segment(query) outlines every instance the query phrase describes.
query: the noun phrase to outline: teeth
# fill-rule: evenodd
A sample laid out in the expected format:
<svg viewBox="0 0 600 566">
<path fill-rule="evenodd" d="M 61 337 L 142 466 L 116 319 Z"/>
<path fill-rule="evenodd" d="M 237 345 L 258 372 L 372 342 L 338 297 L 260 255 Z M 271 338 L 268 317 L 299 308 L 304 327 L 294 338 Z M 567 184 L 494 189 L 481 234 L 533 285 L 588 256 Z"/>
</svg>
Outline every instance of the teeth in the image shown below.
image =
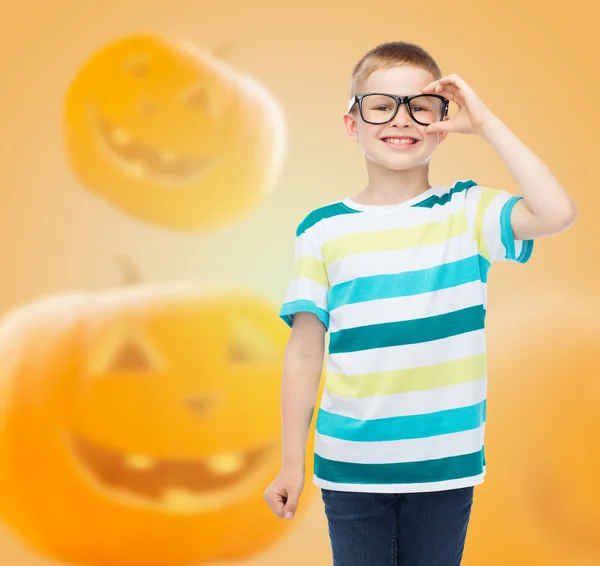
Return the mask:
<svg viewBox="0 0 600 566">
<path fill-rule="evenodd" d="M 389 143 L 400 144 L 411 144 L 416 143 L 416 140 L 402 139 L 402 140 L 391 138 L 389 138 L 385 140 Z"/>
<path fill-rule="evenodd" d="M 195 509 L 198 504 L 199 498 L 191 492 L 184 489 L 176 488 L 165 490 L 161 497 L 161 501 L 164 506 L 171 511 L 176 512 L 188 511 Z"/>
<path fill-rule="evenodd" d="M 116 144 L 120 145 L 124 145 L 130 142 L 131 138 L 129 134 L 125 131 L 119 128 L 114 128 L 111 132 L 111 137 Z"/>
<path fill-rule="evenodd" d="M 142 454 L 128 454 L 125 458 L 125 465 L 130 468 L 138 470 L 145 470 L 152 469 L 156 465 L 156 461 L 152 458 L 146 455 Z"/>
<path fill-rule="evenodd" d="M 234 473 L 242 469 L 244 465 L 244 459 L 242 455 L 234 453 L 223 453 L 210 457 L 207 462 L 207 465 L 212 472 L 221 475 L 226 475 Z"/>
<path fill-rule="evenodd" d="M 138 177 L 143 177 L 146 173 L 146 167 L 144 163 L 138 162 L 129 163 L 127 168 L 129 173 L 133 176 Z"/>
</svg>

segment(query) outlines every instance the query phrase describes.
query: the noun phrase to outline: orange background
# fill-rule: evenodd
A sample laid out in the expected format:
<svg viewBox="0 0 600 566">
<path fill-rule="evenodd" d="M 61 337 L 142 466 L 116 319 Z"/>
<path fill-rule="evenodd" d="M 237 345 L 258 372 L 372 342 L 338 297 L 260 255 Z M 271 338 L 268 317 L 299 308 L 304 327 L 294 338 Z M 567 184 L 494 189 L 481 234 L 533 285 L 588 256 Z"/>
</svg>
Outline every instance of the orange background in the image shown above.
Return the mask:
<svg viewBox="0 0 600 566">
<path fill-rule="evenodd" d="M 536 241 L 532 259 L 525 267 L 505 262 L 492 270 L 488 297 L 489 403 L 490 435 L 486 448 L 489 475 L 476 492 L 472 528 L 467 540 L 466 565 L 496 564 L 494 556 L 469 558 L 469 547 L 488 534 L 502 532 L 514 521 L 511 513 L 477 513 L 478 495 L 484 501 L 487 486 L 501 470 L 503 442 L 492 443 L 506 414 L 494 409 L 494 395 L 504 376 L 501 369 L 518 373 L 528 355 L 528 349 L 513 350 L 520 329 L 529 329 L 521 340 L 540 349 L 555 334 L 586 337 L 567 349 L 534 376 L 543 391 L 549 371 L 581 371 L 597 384 L 592 402 L 599 413 L 597 353 L 600 339 L 594 315 L 600 315 L 597 257 L 599 193 L 592 178 L 597 157 L 599 118 L 597 67 L 600 53 L 595 35 L 600 26 L 597 4 L 590 1 L 551 2 L 506 0 L 498 3 L 463 0 L 425 3 L 308 1 L 295 5 L 266 0 L 202 3 L 193 0 L 117 1 L 24 0 L 5 7 L 0 26 L 2 188 L 0 192 L 0 257 L 3 275 L 0 290 L 0 314 L 35 298 L 72 289 L 104 289 L 123 278 L 114 256 L 125 254 L 136 264 L 146 281 L 186 279 L 240 285 L 280 304 L 291 275 L 295 226 L 312 208 L 358 192 L 367 181 L 361 149 L 343 137 L 342 118 L 349 96 L 349 72 L 364 52 L 383 41 L 402 40 L 421 44 L 437 61 L 444 74 L 457 73 L 470 84 L 492 110 L 543 159 L 578 204 L 579 219 L 565 234 Z M 72 78 L 93 52 L 117 38 L 142 31 L 166 32 L 214 51 L 224 47 L 224 57 L 231 65 L 261 81 L 281 104 L 287 120 L 288 146 L 283 170 L 271 195 L 236 223 L 206 234 L 180 233 L 139 221 L 84 190 L 70 170 L 65 155 L 62 133 L 64 95 Z M 517 185 L 492 149 L 477 137 L 455 135 L 439 147 L 431 162 L 430 183 L 446 185 L 459 178 L 520 194 Z M 327 528 L 319 497 L 313 497 L 285 538 L 264 553 L 244 563 L 256 565 L 330 563 Z M 590 526 L 584 543 L 569 529 L 537 529 L 535 515 L 526 525 L 539 540 L 512 564 L 549 564 L 538 549 L 555 545 L 574 560 L 556 563 L 578 566 L 600 565 L 600 547 L 590 541 L 600 538 L 600 521 Z M 2 527 L 0 531 L 0 563 L 12 566 L 48 566 L 54 562 L 37 555 Z M 597 482 L 582 480 L 588 491 L 571 496 L 600 502 Z M 582 446 L 595 451 L 600 427 L 594 420 Z M 569 478 L 579 482 L 593 472 L 585 468 Z M 532 313 L 555 314 L 538 326 Z M 513 365 L 500 364 L 505 355 Z"/>
</svg>

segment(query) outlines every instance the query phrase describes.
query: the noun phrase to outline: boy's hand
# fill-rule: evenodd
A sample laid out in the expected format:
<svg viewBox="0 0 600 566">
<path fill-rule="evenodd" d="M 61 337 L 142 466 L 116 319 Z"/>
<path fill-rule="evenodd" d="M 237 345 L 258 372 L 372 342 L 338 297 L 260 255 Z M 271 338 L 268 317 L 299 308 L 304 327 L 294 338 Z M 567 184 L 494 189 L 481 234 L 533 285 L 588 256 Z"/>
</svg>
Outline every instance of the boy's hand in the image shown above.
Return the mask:
<svg viewBox="0 0 600 566">
<path fill-rule="evenodd" d="M 459 109 L 455 116 L 429 125 L 425 130 L 427 134 L 444 131 L 454 133 L 473 134 L 482 135 L 486 124 L 493 116 L 488 108 L 468 84 L 456 74 L 451 74 L 428 84 L 423 89 L 424 94 L 438 94 L 455 103 Z"/>
<path fill-rule="evenodd" d="M 295 513 L 298 504 L 298 500 L 304 486 L 304 469 L 289 467 L 283 467 L 275 479 L 264 492 L 264 497 L 266 501 L 275 514 L 280 518 L 286 517 L 287 519 L 291 519 Z"/>
</svg>

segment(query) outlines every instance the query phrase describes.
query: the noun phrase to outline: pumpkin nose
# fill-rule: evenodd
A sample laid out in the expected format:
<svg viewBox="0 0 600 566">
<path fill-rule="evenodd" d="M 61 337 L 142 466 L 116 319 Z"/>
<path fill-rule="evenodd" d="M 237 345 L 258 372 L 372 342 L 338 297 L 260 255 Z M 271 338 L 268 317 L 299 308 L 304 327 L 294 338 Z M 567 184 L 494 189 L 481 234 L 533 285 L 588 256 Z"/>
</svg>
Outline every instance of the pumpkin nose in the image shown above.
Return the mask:
<svg viewBox="0 0 600 566">
<path fill-rule="evenodd" d="M 205 416 L 210 410 L 214 408 L 219 397 L 217 394 L 211 394 L 209 395 L 193 395 L 185 398 L 185 403 L 191 411 L 200 416 Z"/>
</svg>

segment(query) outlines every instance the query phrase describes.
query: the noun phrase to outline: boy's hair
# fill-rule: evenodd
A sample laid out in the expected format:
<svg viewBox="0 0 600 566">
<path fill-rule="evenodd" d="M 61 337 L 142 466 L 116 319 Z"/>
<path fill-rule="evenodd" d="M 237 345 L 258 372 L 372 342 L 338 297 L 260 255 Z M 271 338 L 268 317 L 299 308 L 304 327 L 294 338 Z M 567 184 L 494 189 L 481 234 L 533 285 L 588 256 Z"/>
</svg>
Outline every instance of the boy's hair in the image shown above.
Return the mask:
<svg viewBox="0 0 600 566">
<path fill-rule="evenodd" d="M 386 69 L 398 66 L 409 65 L 420 67 L 430 72 L 433 76 L 433 80 L 437 80 L 442 77 L 440 69 L 431 55 L 425 50 L 416 44 L 398 41 L 400 42 L 389 42 L 378 45 L 366 53 L 355 66 L 352 72 L 351 81 L 350 97 L 354 96 L 357 92 L 358 85 L 365 80 L 377 69 Z"/>
</svg>

